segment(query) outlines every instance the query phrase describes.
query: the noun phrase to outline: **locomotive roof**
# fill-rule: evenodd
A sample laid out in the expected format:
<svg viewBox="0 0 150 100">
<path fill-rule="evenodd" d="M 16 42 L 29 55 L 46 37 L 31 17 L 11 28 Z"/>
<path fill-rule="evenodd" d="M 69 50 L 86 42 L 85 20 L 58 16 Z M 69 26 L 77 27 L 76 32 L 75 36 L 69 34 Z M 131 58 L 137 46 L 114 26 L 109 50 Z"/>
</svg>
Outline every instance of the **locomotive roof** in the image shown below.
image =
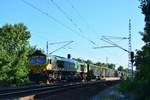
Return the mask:
<svg viewBox="0 0 150 100">
<path fill-rule="evenodd" d="M 55 55 L 49 55 L 50 58 L 53 59 L 61 60 L 66 62 L 77 63 L 75 64 L 79 63 L 77 64 L 84 64 L 82 65 L 86 64 L 84 62 L 73 59 L 70 59 L 63 57 Z"/>
<path fill-rule="evenodd" d="M 41 52 L 43 51 L 39 50 L 37 50 L 32 54 L 29 56 L 45 56 L 47 55 Z"/>
<path fill-rule="evenodd" d="M 51 55 L 50 58 L 56 58 L 58 60 L 67 61 L 65 62 L 70 62 L 74 63 L 75 61 L 71 59 L 67 59 L 67 58 L 55 55 Z"/>
</svg>

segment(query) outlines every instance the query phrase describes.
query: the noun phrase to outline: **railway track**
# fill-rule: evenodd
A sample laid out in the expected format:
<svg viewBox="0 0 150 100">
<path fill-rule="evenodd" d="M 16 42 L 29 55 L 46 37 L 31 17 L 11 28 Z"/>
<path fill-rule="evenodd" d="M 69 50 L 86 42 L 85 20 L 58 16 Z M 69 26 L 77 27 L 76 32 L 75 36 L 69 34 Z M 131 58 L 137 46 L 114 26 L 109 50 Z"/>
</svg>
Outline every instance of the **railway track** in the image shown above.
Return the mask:
<svg viewBox="0 0 150 100">
<path fill-rule="evenodd" d="M 0 99 L 16 98 L 32 95 L 39 95 L 49 93 L 53 93 L 58 92 L 64 90 L 76 88 L 80 88 L 86 86 L 97 84 L 101 84 L 103 86 L 112 84 L 117 82 L 119 81 L 112 81 L 108 80 L 110 81 L 100 81 L 86 82 L 82 82 L 66 83 L 62 84 L 46 85 L 41 85 L 29 86 L 17 88 L 13 88 L 9 89 L 0 90 Z"/>
</svg>

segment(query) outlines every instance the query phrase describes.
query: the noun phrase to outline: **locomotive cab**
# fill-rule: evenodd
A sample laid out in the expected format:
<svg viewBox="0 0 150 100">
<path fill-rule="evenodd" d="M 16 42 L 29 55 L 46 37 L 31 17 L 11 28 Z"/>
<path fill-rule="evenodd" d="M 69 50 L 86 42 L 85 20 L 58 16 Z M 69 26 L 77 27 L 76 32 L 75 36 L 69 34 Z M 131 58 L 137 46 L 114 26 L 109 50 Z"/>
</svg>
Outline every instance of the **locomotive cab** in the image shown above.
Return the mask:
<svg viewBox="0 0 150 100">
<path fill-rule="evenodd" d="M 43 54 L 40 50 L 36 50 L 32 55 L 30 55 L 29 59 L 28 66 L 30 70 L 30 71 L 35 73 L 36 72 L 42 72 L 44 70 L 44 66 L 47 64 L 48 60 L 45 54 Z"/>
<path fill-rule="evenodd" d="M 51 64 L 50 66 L 49 61 L 47 55 L 41 52 L 41 50 L 37 50 L 31 55 L 30 55 L 28 63 L 29 73 L 29 79 L 34 82 L 39 83 L 40 81 L 44 81 L 44 82 L 48 80 L 49 78 L 48 73 L 47 75 L 47 71 L 51 69 Z"/>
</svg>

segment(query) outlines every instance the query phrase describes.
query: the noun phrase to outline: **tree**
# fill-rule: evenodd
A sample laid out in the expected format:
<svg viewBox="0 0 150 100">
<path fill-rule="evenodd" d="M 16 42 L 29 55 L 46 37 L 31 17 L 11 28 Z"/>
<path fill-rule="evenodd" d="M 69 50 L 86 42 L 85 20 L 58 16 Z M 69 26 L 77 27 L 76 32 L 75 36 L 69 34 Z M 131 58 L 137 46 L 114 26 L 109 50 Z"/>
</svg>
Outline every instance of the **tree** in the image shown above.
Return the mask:
<svg viewBox="0 0 150 100">
<path fill-rule="evenodd" d="M 27 76 L 28 72 L 26 65 L 27 65 L 27 61 L 29 53 L 29 41 L 28 41 L 30 37 L 30 33 L 31 32 L 27 31 L 27 27 L 24 24 L 20 23 L 18 24 L 13 24 L 15 25 L 7 24 L 3 26 L 2 27 L 0 33 L 0 59 L 1 63 L 0 64 L 0 81 L 1 85 L 2 83 L 6 84 L 6 83 L 10 84 L 21 83 L 25 82 L 27 80 Z"/>
<path fill-rule="evenodd" d="M 140 0 L 141 2 L 141 6 L 140 6 L 142 10 L 142 12 L 145 16 L 145 26 L 143 34 L 142 32 L 143 37 L 142 40 L 147 44 L 149 44 L 150 42 L 150 0 Z"/>
<path fill-rule="evenodd" d="M 80 58 L 73 58 L 73 59 L 78 61 L 80 62 L 84 61 Z"/>
<path fill-rule="evenodd" d="M 145 17 L 145 23 L 144 32 L 140 32 L 141 36 L 142 34 L 142 39 L 145 43 L 145 44 L 142 48 L 141 50 L 137 50 L 136 53 L 135 58 L 136 74 L 134 80 L 130 81 L 130 80 L 125 81 L 124 84 L 122 84 L 124 91 L 127 91 L 128 93 L 132 91 L 132 96 L 134 93 L 135 97 L 134 100 L 150 100 L 150 95 L 149 97 L 150 91 L 150 0 L 139 0 L 141 3 L 140 7 Z"/>
<path fill-rule="evenodd" d="M 118 69 L 118 71 L 123 71 L 123 69 L 124 71 L 123 66 L 119 66 Z"/>
<path fill-rule="evenodd" d="M 140 5 L 143 14 L 145 15 L 145 23 L 144 32 L 141 32 L 142 37 L 143 36 L 142 40 L 146 43 L 145 44 L 142 48 L 141 50 L 137 50 L 135 57 L 135 61 L 136 71 L 137 69 L 135 78 L 136 86 L 135 84 L 133 85 L 137 87 L 135 88 L 136 92 L 135 92 L 137 99 L 142 100 L 140 99 L 145 100 L 149 100 L 150 98 L 149 93 L 150 95 L 150 84 L 149 86 L 150 82 L 150 0 L 140 0 L 141 4 L 141 7 Z"/>
<path fill-rule="evenodd" d="M 108 68 L 115 69 L 115 64 L 108 64 Z"/>
<path fill-rule="evenodd" d="M 127 73 L 129 69 L 127 68 L 125 68 L 124 71 L 125 72 Z"/>
<path fill-rule="evenodd" d="M 100 62 L 96 62 L 95 65 L 100 66 L 103 64 Z"/>
<path fill-rule="evenodd" d="M 90 60 L 88 59 L 84 61 L 84 62 L 88 64 L 92 64 L 94 63 Z"/>
</svg>

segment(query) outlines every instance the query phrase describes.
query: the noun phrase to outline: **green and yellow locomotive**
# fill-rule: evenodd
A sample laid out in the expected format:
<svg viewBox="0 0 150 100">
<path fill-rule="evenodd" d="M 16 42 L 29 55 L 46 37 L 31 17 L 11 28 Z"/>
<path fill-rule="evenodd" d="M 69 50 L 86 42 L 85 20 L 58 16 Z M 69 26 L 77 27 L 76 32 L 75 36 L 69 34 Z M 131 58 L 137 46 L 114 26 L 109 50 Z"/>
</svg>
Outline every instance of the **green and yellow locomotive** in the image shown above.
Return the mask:
<svg viewBox="0 0 150 100">
<path fill-rule="evenodd" d="M 49 73 L 51 72 L 52 66 L 49 60 L 47 55 L 43 53 L 39 50 L 37 50 L 31 55 L 30 55 L 28 64 L 29 72 L 30 72 L 29 75 L 30 80 L 36 82 L 42 81 L 46 82 L 49 77 Z"/>
<path fill-rule="evenodd" d="M 72 59 L 62 57 L 53 55 L 50 55 L 48 56 L 40 51 L 41 50 L 37 50 L 30 56 L 29 61 L 28 68 L 29 66 L 30 72 L 29 77 L 31 81 L 33 81 L 37 83 L 42 82 L 54 82 L 63 80 L 64 81 L 72 81 L 85 79 L 86 75 L 85 75 L 87 72 L 87 68 L 85 63 L 76 61 Z"/>
<path fill-rule="evenodd" d="M 94 65 L 92 64 L 86 64 L 85 62 L 74 60 L 76 59 L 71 59 L 69 55 L 68 58 L 58 56 L 54 55 L 49 55 L 49 56 L 43 53 L 39 50 L 36 50 L 31 56 L 30 54 L 28 66 L 30 70 L 29 76 L 30 80 L 37 83 L 42 82 L 47 83 L 51 82 L 50 83 L 62 81 L 78 81 L 95 79 L 99 79 L 107 77 L 124 76 L 126 75 L 126 73 L 112 69 L 106 67 Z"/>
</svg>

